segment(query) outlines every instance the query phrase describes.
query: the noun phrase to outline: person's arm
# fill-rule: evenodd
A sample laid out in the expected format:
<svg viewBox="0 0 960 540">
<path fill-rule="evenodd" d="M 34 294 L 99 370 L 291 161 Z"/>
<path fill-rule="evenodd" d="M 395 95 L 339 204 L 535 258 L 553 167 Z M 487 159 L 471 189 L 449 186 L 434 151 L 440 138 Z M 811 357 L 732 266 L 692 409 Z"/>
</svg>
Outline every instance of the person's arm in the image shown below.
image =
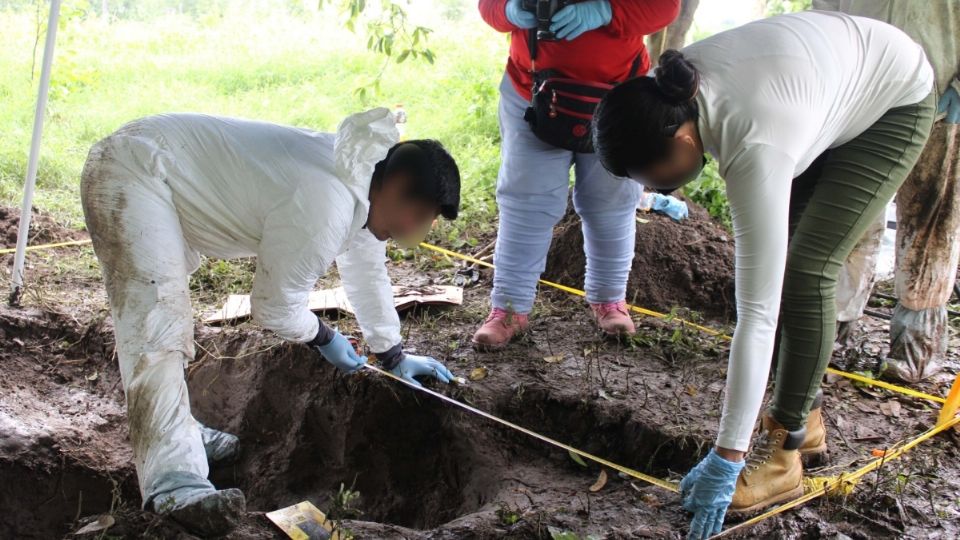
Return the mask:
<svg viewBox="0 0 960 540">
<path fill-rule="evenodd" d="M 735 273 L 737 324 L 731 347 L 725 401 L 717 441 L 717 448 L 742 452 L 747 450 L 767 385 L 777 327 L 788 243 L 790 187 L 795 165 L 790 157 L 777 149 L 763 145 L 755 145 L 744 151 L 725 171 L 727 193 L 733 222 L 735 241 Z"/>
<path fill-rule="evenodd" d="M 349 300 L 353 307 L 362 332 L 370 349 L 380 357 L 399 355 L 401 341 L 399 317 L 395 307 L 391 281 L 386 268 L 385 242 L 378 241 L 368 230 L 361 230 L 345 251 L 337 257 L 336 261 L 342 284 Z"/>
<path fill-rule="evenodd" d="M 606 29 L 615 36 L 620 37 L 646 36 L 658 32 L 675 20 L 680 11 L 680 0 L 646 0 L 642 1 L 630 0 L 611 0 L 612 18 Z"/>
<path fill-rule="evenodd" d="M 347 236 L 352 218 L 353 204 L 345 195 L 332 198 L 309 211 L 285 207 L 272 212 L 266 220 L 257 260 L 257 266 L 251 296 L 252 317 L 256 323 L 287 340 L 306 343 L 316 339 L 321 328 L 319 318 L 308 309 L 309 294 L 314 288 L 319 277 L 326 272 Z M 320 224 L 308 223 L 308 215 L 321 220 Z M 305 205 L 309 201 L 299 201 Z"/>
<path fill-rule="evenodd" d="M 478 7 L 482 18 L 490 27 L 499 32 L 510 32 L 519 29 L 509 21 L 506 15 L 506 4 L 508 0 L 479 0 Z"/>
</svg>

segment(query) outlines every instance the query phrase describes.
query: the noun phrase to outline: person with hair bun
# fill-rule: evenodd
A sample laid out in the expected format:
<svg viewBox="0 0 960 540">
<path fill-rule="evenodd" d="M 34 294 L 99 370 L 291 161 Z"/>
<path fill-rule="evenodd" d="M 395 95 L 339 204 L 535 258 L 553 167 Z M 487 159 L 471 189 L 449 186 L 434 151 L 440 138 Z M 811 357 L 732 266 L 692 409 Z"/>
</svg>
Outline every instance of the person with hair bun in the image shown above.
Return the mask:
<svg viewBox="0 0 960 540">
<path fill-rule="evenodd" d="M 729 506 L 731 513 L 749 514 L 803 494 L 801 455 L 819 454 L 827 448 L 818 391 L 831 354 L 836 325 L 835 288 L 840 267 L 854 246 L 903 183 L 923 149 L 934 118 L 933 71 L 920 46 L 895 27 L 873 20 L 836 13 L 806 12 L 757 21 L 662 55 L 653 76 L 636 78 L 614 88 L 601 102 L 594 117 L 594 145 L 603 165 L 614 175 L 630 177 L 655 190 L 675 190 L 698 176 L 708 152 L 717 160 L 729 200 L 736 244 L 736 290 L 738 321 L 731 348 L 725 399 L 715 448 L 680 483 L 683 506 L 694 513 L 689 538 L 705 538 L 719 532 Z M 762 403 L 778 336 L 779 348 L 774 396 L 749 453 L 751 437 Z"/>
</svg>

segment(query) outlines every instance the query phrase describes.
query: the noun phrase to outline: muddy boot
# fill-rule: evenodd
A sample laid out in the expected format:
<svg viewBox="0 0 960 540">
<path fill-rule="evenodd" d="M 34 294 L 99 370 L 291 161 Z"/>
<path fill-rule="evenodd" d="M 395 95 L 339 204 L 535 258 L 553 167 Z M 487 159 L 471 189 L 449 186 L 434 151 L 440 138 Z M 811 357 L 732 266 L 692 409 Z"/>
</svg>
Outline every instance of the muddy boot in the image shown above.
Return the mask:
<svg viewBox="0 0 960 540">
<path fill-rule="evenodd" d="M 609 336 L 617 336 L 632 335 L 636 333 L 636 329 L 628 310 L 625 301 L 622 300 L 617 302 L 594 304 L 590 304 L 590 306 L 600 330 Z"/>
<path fill-rule="evenodd" d="M 790 433 L 770 416 L 766 414 L 762 421 L 761 431 L 746 459 L 747 463 L 737 480 L 736 491 L 727 514 L 744 516 L 756 513 L 770 506 L 797 498 L 803 494 L 802 474 L 803 470 L 798 449 L 803 442 L 805 437 L 804 428 Z"/>
<path fill-rule="evenodd" d="M 509 312 L 499 308 L 494 308 L 484 323 L 473 336 L 472 342 L 475 348 L 480 351 L 488 351 L 502 349 L 515 337 L 525 332 L 529 326 L 528 315 Z"/>
<path fill-rule="evenodd" d="M 225 535 L 236 527 L 245 511 L 245 497 L 239 489 L 216 490 L 208 480 L 192 473 L 180 472 L 173 472 L 165 474 L 151 484 L 144 507 L 159 514 L 167 515 L 193 533 L 204 537 Z"/>
<path fill-rule="evenodd" d="M 824 454 L 827 449 L 825 425 L 822 414 L 823 394 L 821 389 L 817 394 L 811 409 L 809 413 L 805 428 L 806 434 L 804 439 L 798 451 L 804 459 L 812 458 Z"/>
<path fill-rule="evenodd" d="M 234 435 L 211 428 L 200 423 L 200 428 L 202 440 L 208 462 L 211 465 L 226 463 L 236 458 L 239 452 L 239 439 Z"/>
</svg>

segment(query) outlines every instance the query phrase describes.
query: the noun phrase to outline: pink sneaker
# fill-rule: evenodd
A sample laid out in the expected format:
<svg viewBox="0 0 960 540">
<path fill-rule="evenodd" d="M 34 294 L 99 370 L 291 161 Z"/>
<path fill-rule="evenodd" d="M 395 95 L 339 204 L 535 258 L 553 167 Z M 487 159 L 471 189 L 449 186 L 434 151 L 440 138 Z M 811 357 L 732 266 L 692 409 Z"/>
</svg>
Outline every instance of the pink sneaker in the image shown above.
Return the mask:
<svg viewBox="0 0 960 540">
<path fill-rule="evenodd" d="M 597 304 L 589 304 L 592 310 L 599 327 L 606 335 L 613 336 L 632 335 L 636 333 L 636 329 L 628 310 L 625 301 L 621 301 Z"/>
<path fill-rule="evenodd" d="M 476 349 L 482 351 L 496 350 L 504 347 L 516 336 L 526 331 L 529 325 L 528 315 L 515 313 L 494 307 L 485 322 L 474 335 L 472 341 Z"/>
</svg>

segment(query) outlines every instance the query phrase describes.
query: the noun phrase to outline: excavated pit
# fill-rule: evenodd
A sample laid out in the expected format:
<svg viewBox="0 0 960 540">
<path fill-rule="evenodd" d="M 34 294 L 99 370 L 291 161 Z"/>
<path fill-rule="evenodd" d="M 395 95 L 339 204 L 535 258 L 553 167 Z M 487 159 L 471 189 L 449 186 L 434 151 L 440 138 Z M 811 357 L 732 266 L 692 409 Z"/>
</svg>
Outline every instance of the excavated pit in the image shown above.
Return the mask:
<svg viewBox="0 0 960 540">
<path fill-rule="evenodd" d="M 206 359 L 191 372 L 190 383 L 195 416 L 206 424 L 239 434 L 245 447 L 237 464 L 213 471 L 216 484 L 243 488 L 251 508 L 267 511 L 308 499 L 324 509 L 335 508 L 334 498 L 342 485 L 361 493 L 354 515 L 343 516 L 425 530 L 477 512 L 509 496 L 518 475 L 541 469 L 526 481 L 549 488 L 557 466 L 575 476 L 585 473 L 563 451 L 403 387 L 372 372 L 344 379 L 304 347 L 281 344 L 260 355 L 239 359 Z M 499 396 L 477 396 L 469 388 L 452 391 L 459 400 L 488 402 L 490 412 L 591 452 L 657 474 L 688 467 L 695 456 L 682 450 L 697 442 L 673 437 L 632 420 L 629 411 L 611 412 L 571 399 L 554 397 L 545 389 L 529 388 L 519 395 L 508 390 Z M 217 346 L 220 356 L 231 357 L 264 345 L 239 335 Z"/>
</svg>

